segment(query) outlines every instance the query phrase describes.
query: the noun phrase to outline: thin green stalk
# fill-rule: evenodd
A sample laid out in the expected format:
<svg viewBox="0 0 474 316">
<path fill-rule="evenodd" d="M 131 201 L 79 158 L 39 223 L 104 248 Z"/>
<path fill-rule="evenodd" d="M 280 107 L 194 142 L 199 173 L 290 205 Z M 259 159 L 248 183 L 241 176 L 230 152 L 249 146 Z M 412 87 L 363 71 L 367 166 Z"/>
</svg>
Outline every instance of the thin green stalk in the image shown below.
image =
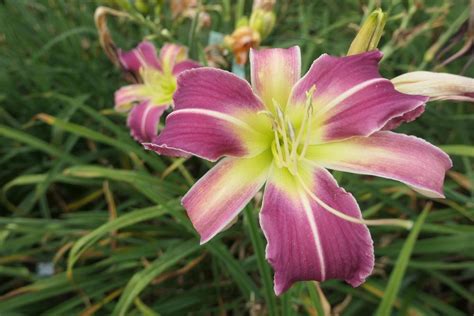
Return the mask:
<svg viewBox="0 0 474 316">
<path fill-rule="evenodd" d="M 200 6 L 201 4 L 199 0 L 199 2 L 198 8 L 196 11 L 192 20 L 191 27 L 188 40 L 188 45 L 189 49 L 190 57 L 195 59 L 198 57 L 196 53 L 194 48 L 195 40 L 200 13 Z"/>
<path fill-rule="evenodd" d="M 307 288 L 310 295 L 311 302 L 312 302 L 317 312 L 317 315 L 321 315 L 321 316 L 325 315 L 324 309 L 321 298 L 316 288 L 316 284 L 313 282 L 307 282 Z"/>
<path fill-rule="evenodd" d="M 293 311 L 291 307 L 291 295 L 289 290 L 288 292 L 282 295 L 281 298 L 281 305 L 282 315 L 287 316 L 293 315 Z"/>
<path fill-rule="evenodd" d="M 273 289 L 273 285 L 271 272 L 268 264 L 265 259 L 265 252 L 264 243 L 262 238 L 259 232 L 258 226 L 251 208 L 247 207 L 244 211 L 245 217 L 248 224 L 247 226 L 249 231 L 253 247 L 257 258 L 257 262 L 260 273 L 262 278 L 264 294 L 265 296 L 269 315 L 277 315 L 277 305 L 275 295 Z"/>
</svg>

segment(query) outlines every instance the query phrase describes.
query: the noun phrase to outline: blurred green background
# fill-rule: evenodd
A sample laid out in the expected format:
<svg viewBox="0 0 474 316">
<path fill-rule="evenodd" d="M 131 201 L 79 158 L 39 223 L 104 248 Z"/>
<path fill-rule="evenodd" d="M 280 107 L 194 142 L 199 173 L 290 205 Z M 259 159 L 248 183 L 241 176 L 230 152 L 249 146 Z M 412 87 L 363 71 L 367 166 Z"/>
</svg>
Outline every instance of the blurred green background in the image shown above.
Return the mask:
<svg viewBox="0 0 474 316">
<path fill-rule="evenodd" d="M 250 14 L 252 1 L 202 1 L 212 21 L 209 28 L 197 28 L 195 18 L 172 19 L 168 1 L 1 0 L 0 8 L 0 315 L 324 315 L 324 301 L 311 281 L 299 283 L 283 296 L 275 298 L 272 287 L 273 273 L 264 259 L 265 241 L 257 224 L 258 206 L 251 202 L 237 223 L 204 246 L 199 246 L 198 239 L 179 201 L 192 182 L 209 169 L 209 164 L 194 158 L 185 161 L 164 157 L 146 151 L 129 136 L 124 115 L 113 112 L 113 92 L 127 83 L 101 50 L 93 19 L 94 10 L 99 5 L 107 5 L 133 14 L 134 20 L 109 18 L 109 26 L 118 47 L 130 49 L 144 38 L 152 39 L 159 48 L 166 40 L 189 46 L 191 56 L 202 61 L 210 32 L 232 33 L 237 17 Z M 339 183 L 357 198 L 366 218 L 405 218 L 418 222 L 412 233 L 393 227 L 371 227 L 376 256 L 376 268 L 367 282 L 356 289 L 340 281 L 326 281 L 321 287 L 335 315 L 470 315 L 474 313 L 474 146 L 474 105 L 460 102 L 431 102 L 421 119 L 401 127 L 399 131 L 424 138 L 450 153 L 454 163 L 445 183 L 446 200 L 435 200 L 431 212 L 420 215 L 428 201 L 400 183 L 383 179 L 336 173 Z M 301 45 L 304 72 L 321 53 L 344 56 L 364 17 L 379 5 L 390 15 L 379 47 L 385 54 L 380 71 L 388 78 L 413 70 L 437 70 L 474 77 L 473 49 L 445 67 L 440 64 L 460 49 L 474 32 L 468 28 L 469 0 L 340 0 L 281 0 L 276 4 L 277 25 L 261 46 L 278 47 Z"/>
</svg>

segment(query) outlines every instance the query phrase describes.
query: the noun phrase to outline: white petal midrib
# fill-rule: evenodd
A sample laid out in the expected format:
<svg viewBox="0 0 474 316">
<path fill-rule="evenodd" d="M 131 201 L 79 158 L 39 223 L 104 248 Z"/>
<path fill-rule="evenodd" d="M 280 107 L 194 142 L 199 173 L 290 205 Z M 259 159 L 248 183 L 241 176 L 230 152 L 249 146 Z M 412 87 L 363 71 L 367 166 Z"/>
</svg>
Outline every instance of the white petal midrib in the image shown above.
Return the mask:
<svg viewBox="0 0 474 316">
<path fill-rule="evenodd" d="M 306 196 L 305 192 L 300 192 L 300 199 L 307 219 L 311 229 L 318 258 L 320 263 L 321 273 L 321 281 L 325 280 L 326 273 L 324 256 L 323 254 L 323 250 L 316 222 L 313 213 L 311 206 Z"/>
<path fill-rule="evenodd" d="M 228 114 L 212 110 L 204 109 L 180 109 L 172 112 L 169 117 L 181 114 L 199 114 L 208 116 L 216 118 L 230 123 L 240 127 L 253 133 L 261 134 L 247 123 Z"/>
<path fill-rule="evenodd" d="M 343 101 L 353 95 L 365 88 L 373 84 L 375 84 L 379 82 L 390 82 L 390 81 L 384 78 L 375 78 L 360 83 L 345 91 L 341 94 L 339 95 L 330 102 L 323 106 L 320 110 L 320 112 L 325 112 L 329 111 Z"/>
</svg>

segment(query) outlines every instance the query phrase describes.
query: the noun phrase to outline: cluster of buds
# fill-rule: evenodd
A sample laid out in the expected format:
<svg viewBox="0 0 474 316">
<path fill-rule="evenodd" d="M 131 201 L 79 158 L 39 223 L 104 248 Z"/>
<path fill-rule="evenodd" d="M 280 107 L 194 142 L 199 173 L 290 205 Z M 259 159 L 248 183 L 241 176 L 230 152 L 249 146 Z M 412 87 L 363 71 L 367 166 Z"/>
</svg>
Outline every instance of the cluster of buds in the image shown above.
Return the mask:
<svg viewBox="0 0 474 316">
<path fill-rule="evenodd" d="M 224 38 L 224 43 L 233 53 L 238 64 L 242 65 L 247 62 L 248 54 L 250 48 L 257 48 L 264 39 L 270 34 L 274 27 L 276 18 L 273 8 L 275 4 L 275 0 L 255 0 L 250 18 L 244 17 L 239 20 L 233 33 Z"/>
</svg>

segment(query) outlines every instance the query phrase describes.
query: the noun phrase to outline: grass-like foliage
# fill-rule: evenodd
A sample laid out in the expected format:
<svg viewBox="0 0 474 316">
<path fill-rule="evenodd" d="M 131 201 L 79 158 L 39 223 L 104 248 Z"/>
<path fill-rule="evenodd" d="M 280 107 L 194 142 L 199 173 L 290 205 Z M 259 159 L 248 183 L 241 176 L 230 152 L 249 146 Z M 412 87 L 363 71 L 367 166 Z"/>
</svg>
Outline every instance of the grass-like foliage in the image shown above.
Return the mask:
<svg viewBox="0 0 474 316">
<path fill-rule="evenodd" d="M 410 231 L 394 227 L 370 227 L 375 244 L 376 267 L 372 276 L 360 287 L 354 288 L 341 281 L 328 281 L 320 284 L 324 297 L 313 282 L 300 282 L 280 298 L 273 295 L 273 272 L 265 259 L 265 240 L 258 226 L 259 202 L 252 202 L 233 226 L 202 247 L 179 199 L 210 166 L 195 158 L 186 160 L 162 157 L 145 150 L 130 137 L 123 115 L 113 111 L 113 92 L 126 83 L 101 50 L 92 16 L 97 5 L 112 2 L 45 0 L 2 0 L 0 7 L 0 315 L 323 315 L 329 302 L 333 312 L 345 315 L 471 315 L 474 311 L 474 146 L 474 108 L 472 104 L 459 102 L 430 102 L 421 118 L 398 129 L 425 139 L 447 151 L 455 162 L 445 183 L 446 200 L 429 201 L 402 184 L 384 179 L 336 173 L 337 181 L 357 197 L 366 218 L 401 218 L 413 220 L 416 224 Z M 380 70 L 388 78 L 413 70 L 437 70 L 474 77 L 474 66 L 466 66 L 473 51 L 440 69 L 440 63 L 462 47 L 469 18 L 469 0 L 385 0 L 381 1 L 331 0 L 283 0 L 276 3 L 276 27 L 261 46 L 278 47 L 301 46 L 304 72 L 319 54 L 344 55 L 365 15 L 379 4 L 390 15 L 379 47 L 385 54 Z M 251 1 L 203 0 L 211 9 L 211 28 L 197 29 L 193 19 L 174 22 L 165 0 L 158 19 L 111 19 L 109 26 L 117 44 L 126 49 L 132 48 L 145 37 L 153 39 L 158 46 L 167 41 L 189 45 L 191 58 L 203 60 L 203 48 L 208 45 L 210 30 L 230 34 L 237 17 L 251 12 Z"/>
</svg>

